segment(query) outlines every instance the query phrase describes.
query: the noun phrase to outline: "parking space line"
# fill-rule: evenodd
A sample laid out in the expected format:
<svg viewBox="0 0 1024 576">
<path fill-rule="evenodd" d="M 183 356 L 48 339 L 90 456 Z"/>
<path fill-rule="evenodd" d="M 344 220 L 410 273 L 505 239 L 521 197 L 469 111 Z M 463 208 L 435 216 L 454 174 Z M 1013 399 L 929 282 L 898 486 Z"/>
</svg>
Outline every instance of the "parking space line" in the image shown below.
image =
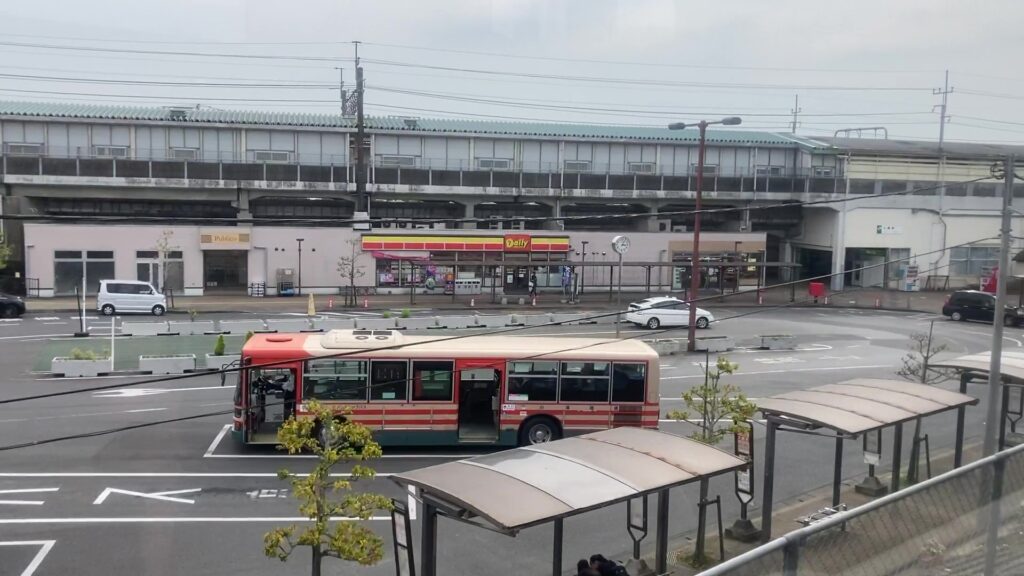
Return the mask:
<svg viewBox="0 0 1024 576">
<path fill-rule="evenodd" d="M 310 454 L 298 454 L 294 455 L 282 454 L 215 454 L 216 449 L 232 425 L 226 423 L 215 437 L 204 454 L 202 458 L 243 459 L 289 459 L 304 458 L 311 459 L 318 457 Z M 461 459 L 481 455 L 475 453 L 456 454 L 383 454 L 380 459 Z M 387 476 L 387 474 L 377 474 L 377 476 Z M 1 472 L 0 477 L 4 476 Z"/>
<path fill-rule="evenodd" d="M 252 522 L 256 523 L 269 522 L 310 522 L 309 517 L 75 517 L 73 518 L 8 518 L 0 519 L 0 525 L 25 524 L 110 524 L 133 523 L 236 523 Z M 367 519 L 371 521 L 391 521 L 391 516 L 374 516 Z M 359 518 L 341 517 L 331 517 L 330 521 L 357 521 Z M 22 576 L 32 574 L 37 566 L 30 565 L 32 572 L 23 572 Z M 41 563 L 42 558 L 37 557 Z"/>
<path fill-rule="evenodd" d="M 747 371 L 749 372 L 738 371 L 731 376 L 745 376 L 797 372 L 831 371 L 842 370 L 871 369 L 884 368 L 890 368 L 892 365 L 884 364 L 876 365 L 837 366 L 811 368 L 801 368 L 777 370 L 759 371 Z M 682 376 L 672 376 L 662 377 L 662 380 L 687 379 L 704 378 L 705 374 L 701 374 Z"/>
<path fill-rule="evenodd" d="M 40 546 L 40 550 L 24 570 L 22 571 L 20 576 L 32 576 L 56 543 L 56 540 L 42 540 L 38 541 L 4 541 L 0 542 L 0 546 Z"/>
</svg>

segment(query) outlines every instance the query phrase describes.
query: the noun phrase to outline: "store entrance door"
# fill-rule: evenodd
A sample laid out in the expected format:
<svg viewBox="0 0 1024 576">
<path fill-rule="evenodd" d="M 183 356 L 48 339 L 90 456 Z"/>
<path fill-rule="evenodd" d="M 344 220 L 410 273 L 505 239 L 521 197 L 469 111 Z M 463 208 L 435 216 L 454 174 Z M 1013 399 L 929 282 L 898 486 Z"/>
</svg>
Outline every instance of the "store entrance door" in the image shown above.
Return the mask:
<svg viewBox="0 0 1024 576">
<path fill-rule="evenodd" d="M 247 288 L 248 276 L 247 266 L 248 262 L 248 251 L 242 250 L 207 250 L 203 252 L 203 267 L 204 287 L 206 291 L 224 291 L 228 292 L 243 291 Z"/>
<path fill-rule="evenodd" d="M 526 294 L 529 290 L 530 266 L 505 266 L 505 277 L 504 292 L 507 294 Z"/>
</svg>

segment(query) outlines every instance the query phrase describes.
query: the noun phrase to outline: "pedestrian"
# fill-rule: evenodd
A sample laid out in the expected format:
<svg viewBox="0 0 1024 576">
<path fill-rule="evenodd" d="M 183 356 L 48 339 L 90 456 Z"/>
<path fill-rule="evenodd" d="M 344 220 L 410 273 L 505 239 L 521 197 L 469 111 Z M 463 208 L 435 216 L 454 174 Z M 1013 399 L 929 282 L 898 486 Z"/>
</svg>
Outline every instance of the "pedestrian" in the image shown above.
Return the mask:
<svg viewBox="0 0 1024 576">
<path fill-rule="evenodd" d="M 531 272 L 531 275 L 529 281 L 529 291 L 531 298 L 536 297 L 537 291 L 537 277 L 535 272 Z"/>
<path fill-rule="evenodd" d="M 607 559 L 602 554 L 595 554 L 590 557 L 590 564 L 592 568 L 598 572 L 599 576 L 630 576 L 623 565 Z"/>
<path fill-rule="evenodd" d="M 591 567 L 591 565 L 589 561 L 585 559 L 580 559 L 577 564 L 577 576 L 601 576 L 600 572 Z"/>
</svg>

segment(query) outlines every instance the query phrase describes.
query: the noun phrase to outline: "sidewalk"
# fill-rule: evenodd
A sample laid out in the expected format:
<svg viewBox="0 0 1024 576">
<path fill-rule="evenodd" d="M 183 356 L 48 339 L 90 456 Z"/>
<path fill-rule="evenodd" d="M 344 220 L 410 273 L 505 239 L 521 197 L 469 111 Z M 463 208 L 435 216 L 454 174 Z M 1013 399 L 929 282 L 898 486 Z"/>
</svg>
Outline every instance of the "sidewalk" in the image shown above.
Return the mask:
<svg viewBox="0 0 1024 576">
<path fill-rule="evenodd" d="M 519 311 L 575 308 L 597 310 L 623 309 L 631 302 L 649 296 L 644 292 L 622 292 L 620 305 L 616 303 L 616 297 L 605 289 L 595 287 L 580 296 L 579 304 L 566 304 L 559 293 L 540 292 L 535 306 L 527 296 L 507 296 L 507 304 L 501 304 L 501 295 L 492 303 L 490 294 L 449 296 L 443 295 L 416 295 L 412 303 L 408 294 L 390 295 L 373 295 L 359 298 L 359 307 L 346 309 L 343 305 L 344 296 L 314 295 L 316 312 L 374 311 L 410 309 L 465 310 L 469 309 Z M 939 313 L 948 292 L 919 292 L 913 293 L 874 289 L 853 289 L 821 299 L 816 303 L 807 294 L 806 288 L 798 285 L 795 290 L 789 287 L 763 289 L 759 298 L 755 291 L 720 295 L 716 292 L 702 292 L 700 306 L 705 308 L 728 307 L 770 307 L 785 306 L 877 309 Z M 255 298 L 239 294 L 192 297 L 177 296 L 169 313 L 206 312 L 254 313 L 306 313 L 308 304 L 307 296 Z M 78 310 L 74 297 L 30 298 L 26 300 L 28 312 L 65 312 Z M 685 294 L 653 291 L 651 296 L 672 295 L 683 298 Z M 89 297 L 87 307 L 91 313 L 95 308 L 95 297 Z"/>
</svg>

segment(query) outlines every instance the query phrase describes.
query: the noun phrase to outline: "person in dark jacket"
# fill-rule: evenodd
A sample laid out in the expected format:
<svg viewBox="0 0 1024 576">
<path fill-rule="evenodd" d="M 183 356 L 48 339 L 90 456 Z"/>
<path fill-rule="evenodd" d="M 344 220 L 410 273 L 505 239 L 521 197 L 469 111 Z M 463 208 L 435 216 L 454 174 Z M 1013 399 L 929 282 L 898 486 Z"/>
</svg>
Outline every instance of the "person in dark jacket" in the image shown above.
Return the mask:
<svg viewBox="0 0 1024 576">
<path fill-rule="evenodd" d="M 600 576 L 628 576 L 624 567 L 614 562 L 607 559 L 602 554 L 595 554 L 590 557 L 590 567 L 597 571 Z"/>
<path fill-rule="evenodd" d="M 577 564 L 577 576 L 601 576 L 600 572 L 595 569 L 591 567 L 591 563 L 585 559 L 580 559 Z"/>
</svg>

